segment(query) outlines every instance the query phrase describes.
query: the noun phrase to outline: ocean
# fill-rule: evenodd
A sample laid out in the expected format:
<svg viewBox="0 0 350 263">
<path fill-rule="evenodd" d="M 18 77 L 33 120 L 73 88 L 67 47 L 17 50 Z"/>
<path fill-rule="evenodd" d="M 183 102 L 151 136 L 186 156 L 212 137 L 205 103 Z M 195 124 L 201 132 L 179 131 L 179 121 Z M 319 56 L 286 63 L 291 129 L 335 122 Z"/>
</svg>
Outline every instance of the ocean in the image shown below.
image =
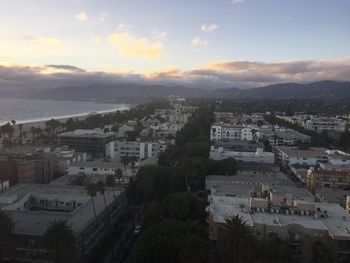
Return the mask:
<svg viewBox="0 0 350 263">
<path fill-rule="evenodd" d="M 40 121 L 45 121 L 54 118 L 63 118 L 76 117 L 90 114 L 91 113 L 102 113 L 128 109 L 131 106 L 124 104 L 116 104 L 102 103 L 78 101 L 66 101 L 44 100 L 11 99 L 4 99 L 0 98 L 0 125 L 12 120 L 14 120 L 18 123 L 26 123 Z"/>
</svg>

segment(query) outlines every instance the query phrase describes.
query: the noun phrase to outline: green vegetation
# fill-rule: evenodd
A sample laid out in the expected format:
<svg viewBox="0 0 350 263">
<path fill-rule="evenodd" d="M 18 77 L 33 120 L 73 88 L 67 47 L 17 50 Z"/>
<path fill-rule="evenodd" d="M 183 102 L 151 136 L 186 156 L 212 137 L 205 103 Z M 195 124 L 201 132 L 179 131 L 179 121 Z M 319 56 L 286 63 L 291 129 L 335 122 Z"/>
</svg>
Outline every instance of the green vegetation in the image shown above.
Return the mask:
<svg viewBox="0 0 350 263">
<path fill-rule="evenodd" d="M 257 254 L 257 242 L 253 232 L 253 228 L 247 225 L 238 215 L 225 219 L 226 222 L 219 229 L 218 245 L 220 253 L 222 257 L 222 262 L 227 263 L 254 262 Z"/>
<path fill-rule="evenodd" d="M 0 258 L 1 260 L 2 256 L 5 246 L 11 239 L 11 234 L 14 228 L 14 224 L 11 217 L 10 217 L 0 210 Z"/>
<path fill-rule="evenodd" d="M 142 234 L 137 244 L 136 250 L 137 262 L 144 263 L 161 263 L 166 262 L 170 263 L 201 262 L 206 262 L 206 257 L 207 243 L 205 238 L 201 236 L 201 233 L 195 225 L 188 222 L 173 220 L 166 220 L 150 227 Z"/>
<path fill-rule="evenodd" d="M 44 235 L 43 239 L 48 249 L 50 249 L 54 255 L 55 263 L 66 262 L 74 262 L 74 255 L 75 237 L 73 232 L 70 226 L 68 226 L 66 221 L 62 220 L 57 220 L 50 222 L 48 227 Z"/>
</svg>

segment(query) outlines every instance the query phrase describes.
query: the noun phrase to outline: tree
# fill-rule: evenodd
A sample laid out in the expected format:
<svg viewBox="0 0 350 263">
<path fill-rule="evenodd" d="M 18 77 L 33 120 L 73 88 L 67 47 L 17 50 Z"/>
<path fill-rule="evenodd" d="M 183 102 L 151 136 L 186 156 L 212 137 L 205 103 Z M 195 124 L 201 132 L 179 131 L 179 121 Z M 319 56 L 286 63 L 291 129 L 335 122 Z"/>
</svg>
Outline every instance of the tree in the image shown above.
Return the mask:
<svg viewBox="0 0 350 263">
<path fill-rule="evenodd" d="M 219 229 L 218 242 L 218 246 L 222 256 L 223 262 L 235 263 L 250 262 L 254 262 L 256 251 L 256 240 L 254 236 L 252 227 L 246 224 L 244 220 L 237 215 L 232 217 L 225 219 L 225 223 L 221 225 Z"/>
<path fill-rule="evenodd" d="M 336 263 L 337 261 L 337 259 L 336 254 L 334 248 L 321 242 L 322 241 L 316 241 L 315 243 L 314 241 L 312 248 L 313 254 L 312 259 L 312 263 Z"/>
<path fill-rule="evenodd" d="M 210 147 L 209 143 L 205 142 L 189 142 L 185 144 L 184 149 L 185 156 L 188 158 L 201 157 L 208 158 L 209 156 Z"/>
<path fill-rule="evenodd" d="M 0 210 L 0 259 L 2 259 L 3 250 L 6 244 L 9 242 L 10 238 L 11 235 L 14 228 L 14 224 L 11 217 L 10 217 Z"/>
<path fill-rule="evenodd" d="M 162 166 L 154 165 L 147 165 L 143 166 L 138 170 L 136 178 L 136 183 L 138 187 L 142 192 L 145 201 L 149 201 L 154 199 L 163 200 L 167 195 L 173 191 L 175 187 L 174 182 L 174 173 L 170 168 Z"/>
<path fill-rule="evenodd" d="M 97 221 L 97 217 L 95 205 L 94 201 L 94 197 L 96 197 L 97 193 L 97 188 L 96 184 L 92 183 L 91 183 L 87 185 L 86 188 L 87 193 L 89 194 L 91 198 L 92 204 L 94 215 L 96 221 L 96 225 L 98 226 Z"/>
<path fill-rule="evenodd" d="M 66 262 L 74 262 L 74 251 L 75 237 L 73 232 L 71 228 L 65 220 L 56 220 L 50 222 L 47 229 L 44 234 L 43 238 L 46 245 L 53 253 L 55 258 L 55 263 Z"/>
<path fill-rule="evenodd" d="M 103 196 L 105 207 L 107 210 L 107 203 L 105 193 L 105 185 L 103 181 L 100 181 L 96 183 L 96 190 L 102 194 Z"/>
<path fill-rule="evenodd" d="M 137 262 L 144 263 L 158 263 L 165 262 L 169 263 L 186 262 L 206 262 L 207 243 L 199 234 L 196 229 L 192 227 L 192 225 L 184 222 L 173 220 L 167 220 L 147 228 L 142 234 L 136 245 L 136 256 Z"/>
<path fill-rule="evenodd" d="M 126 178 L 128 178 L 127 170 L 127 166 L 128 166 L 130 162 L 130 158 L 127 154 L 126 156 L 122 156 L 121 158 L 121 162 L 123 165 L 125 173 Z"/>
<path fill-rule="evenodd" d="M 162 215 L 168 219 L 175 219 L 184 221 L 190 219 L 196 220 L 204 222 L 206 218 L 205 207 L 206 207 L 206 203 L 196 197 L 193 193 L 184 192 L 182 193 L 173 193 L 169 195 L 162 201 L 161 206 Z"/>
</svg>

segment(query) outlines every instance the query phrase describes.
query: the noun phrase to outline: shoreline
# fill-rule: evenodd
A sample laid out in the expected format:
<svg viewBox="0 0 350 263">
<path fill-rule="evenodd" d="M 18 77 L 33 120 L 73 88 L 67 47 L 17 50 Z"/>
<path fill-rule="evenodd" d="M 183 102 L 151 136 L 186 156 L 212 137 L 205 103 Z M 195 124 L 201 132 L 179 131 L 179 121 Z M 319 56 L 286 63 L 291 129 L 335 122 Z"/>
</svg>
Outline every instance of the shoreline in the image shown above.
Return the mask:
<svg viewBox="0 0 350 263">
<path fill-rule="evenodd" d="M 34 119 L 22 120 L 14 120 L 16 121 L 16 125 L 14 126 L 19 126 L 17 125 L 21 124 L 24 126 L 31 125 L 42 126 L 41 124 L 46 122 L 52 119 L 62 122 L 64 122 L 71 118 L 80 120 L 88 117 L 92 115 L 102 115 L 119 111 L 124 111 L 129 109 L 133 106 L 129 104 L 121 104 L 120 107 L 106 110 L 96 111 L 90 112 L 86 112 L 74 114 L 57 116 L 46 117 Z M 11 121 L 11 120 L 7 121 L 0 121 L 0 127 Z"/>
</svg>

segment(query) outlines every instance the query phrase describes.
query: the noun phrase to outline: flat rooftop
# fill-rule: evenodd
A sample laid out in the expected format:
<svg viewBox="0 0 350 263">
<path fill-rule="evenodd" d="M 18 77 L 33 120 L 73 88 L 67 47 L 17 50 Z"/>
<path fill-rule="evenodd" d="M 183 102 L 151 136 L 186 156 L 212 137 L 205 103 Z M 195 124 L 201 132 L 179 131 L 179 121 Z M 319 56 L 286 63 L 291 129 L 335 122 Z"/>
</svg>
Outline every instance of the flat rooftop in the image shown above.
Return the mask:
<svg viewBox="0 0 350 263">
<path fill-rule="evenodd" d="M 224 185 L 237 184 L 270 184 L 268 185 L 279 184 L 286 185 L 295 186 L 295 183 L 286 176 L 285 174 L 281 173 L 276 173 L 276 174 L 260 176 L 244 176 L 236 175 L 232 176 L 212 175 L 207 175 L 205 179 L 206 189 L 208 191 L 210 190 L 212 186 Z"/>
<path fill-rule="evenodd" d="M 331 237 L 337 239 L 350 240 L 350 214 L 337 204 L 313 203 L 315 206 L 315 210 L 326 211 L 328 216 L 324 217 L 317 217 L 310 215 L 302 215 L 265 212 L 249 212 L 248 205 L 250 198 L 229 196 L 221 196 L 211 195 L 209 197 L 211 201 L 210 211 L 213 216 L 214 223 L 224 223 L 226 218 L 235 215 L 240 216 L 247 224 L 252 226 L 255 224 L 263 224 L 271 226 L 279 226 L 281 227 L 291 225 L 299 225 L 305 228 L 314 230 L 327 231 Z"/>
<path fill-rule="evenodd" d="M 70 186 L 39 184 L 20 184 L 10 188 L 4 193 L 0 195 L 0 208 L 13 219 L 15 226 L 14 233 L 38 236 L 42 236 L 46 230 L 50 222 L 61 219 L 66 221 L 72 228 L 75 233 L 79 233 L 87 226 L 94 221 L 94 213 L 91 198 L 87 193 L 85 187 L 75 186 Z M 24 206 L 30 198 L 34 198 L 38 200 L 42 200 L 64 202 L 70 202 L 74 201 L 80 204 L 75 209 L 70 212 L 60 212 L 44 210 L 36 211 L 30 210 Z M 107 205 L 109 205 L 114 201 L 114 195 L 118 197 L 125 190 L 120 188 L 114 188 L 114 193 L 112 188 L 106 187 L 105 193 Z M 103 196 L 98 193 L 94 200 L 97 216 L 105 210 L 105 206 Z"/>
<path fill-rule="evenodd" d="M 101 130 L 97 130 L 91 129 L 92 130 L 86 129 L 79 129 L 77 130 L 71 131 L 58 134 L 59 137 L 73 137 L 71 138 L 77 137 L 82 138 L 80 137 L 93 138 L 108 138 L 116 135 L 112 132 L 105 132 Z"/>
<path fill-rule="evenodd" d="M 94 161 L 93 161 L 83 161 L 79 162 L 75 162 L 70 164 L 69 166 L 72 167 L 77 167 L 94 168 L 106 168 L 113 169 L 120 168 L 122 167 L 121 163 L 113 162 Z"/>
<path fill-rule="evenodd" d="M 294 157 L 298 157 L 303 156 L 308 157 L 325 156 L 327 155 L 326 150 L 327 152 L 327 149 L 322 147 L 311 147 L 308 149 L 301 149 L 297 147 L 289 146 L 277 146 L 273 148 L 276 149 L 285 153 L 286 155 Z"/>
<path fill-rule="evenodd" d="M 325 198 L 326 198 L 328 203 L 338 203 L 343 200 L 346 200 L 348 195 L 349 197 L 350 195 L 350 190 L 346 190 L 335 188 L 321 188 L 315 190 L 315 194 L 318 194 Z"/>
</svg>

